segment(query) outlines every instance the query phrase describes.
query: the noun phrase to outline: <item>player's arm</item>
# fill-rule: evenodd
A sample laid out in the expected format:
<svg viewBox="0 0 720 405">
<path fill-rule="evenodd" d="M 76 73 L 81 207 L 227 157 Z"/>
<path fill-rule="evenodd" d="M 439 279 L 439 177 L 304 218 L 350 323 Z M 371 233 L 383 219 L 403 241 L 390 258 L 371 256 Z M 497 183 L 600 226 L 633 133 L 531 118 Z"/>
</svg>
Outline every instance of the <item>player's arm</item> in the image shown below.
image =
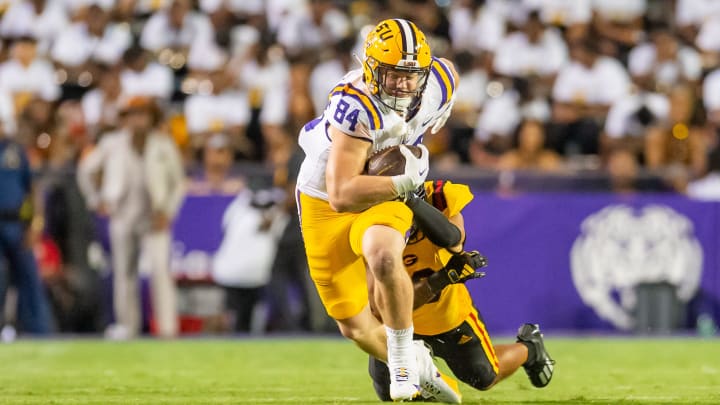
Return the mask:
<svg viewBox="0 0 720 405">
<path fill-rule="evenodd" d="M 476 251 L 466 252 L 464 251 L 453 256 L 446 266 L 429 276 L 413 282 L 414 294 L 413 310 L 419 308 L 441 292 L 447 286 L 453 284 L 464 283 L 470 280 L 485 277 L 485 272 L 477 271 L 487 265 L 487 260 L 483 255 Z"/>
<path fill-rule="evenodd" d="M 462 214 L 457 214 L 448 220 L 460 230 L 462 237 L 461 242 L 452 248 L 447 250 L 452 252 L 456 252 L 443 269 L 439 270 L 429 277 L 415 281 L 413 285 L 414 289 L 414 298 L 413 309 L 417 309 L 429 301 L 439 293 L 447 286 L 451 284 L 464 283 L 469 280 L 484 277 L 486 273 L 477 271 L 479 269 L 487 266 L 487 259 L 477 251 L 467 252 L 463 251 L 463 244 L 465 239 L 464 226 L 464 220 Z"/>
<path fill-rule="evenodd" d="M 464 230 L 464 222 L 462 216 L 458 215 L 449 219 L 439 210 L 423 199 L 412 194 L 406 198 L 405 203 L 413 212 L 415 224 L 425 235 L 432 243 L 439 247 L 447 249 L 453 253 L 457 253 L 461 251 L 465 239 Z"/>
<path fill-rule="evenodd" d="M 327 130 L 332 142 L 327 163 L 326 181 L 329 203 L 334 210 L 340 212 L 363 210 L 378 202 L 390 200 L 396 197 L 397 193 L 390 177 L 380 176 L 365 176 L 361 174 L 363 170 L 371 144 L 369 140 L 348 135 L 331 125 Z"/>
<path fill-rule="evenodd" d="M 348 135 L 331 125 L 327 130 L 333 144 L 330 149 L 326 173 L 326 183 L 330 205 L 336 212 L 360 211 L 380 202 L 391 200 L 412 190 L 422 184 L 427 173 L 428 155 L 427 149 L 423 149 L 423 154 L 420 158 L 416 158 L 405 148 L 403 153 L 406 159 L 405 173 L 397 176 L 370 176 L 362 174 L 371 144 L 369 140 Z"/>
</svg>

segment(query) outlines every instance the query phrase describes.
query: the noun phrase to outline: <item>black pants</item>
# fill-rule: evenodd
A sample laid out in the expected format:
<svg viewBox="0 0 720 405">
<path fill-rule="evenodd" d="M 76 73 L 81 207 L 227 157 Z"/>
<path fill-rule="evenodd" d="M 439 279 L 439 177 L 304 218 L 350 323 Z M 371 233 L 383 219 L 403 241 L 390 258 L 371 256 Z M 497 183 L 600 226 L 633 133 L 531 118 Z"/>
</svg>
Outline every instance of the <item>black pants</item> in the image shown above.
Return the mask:
<svg viewBox="0 0 720 405">
<path fill-rule="evenodd" d="M 462 324 L 448 332 L 433 336 L 415 335 L 414 339 L 421 339 L 431 346 L 435 356 L 443 358 L 455 376 L 460 380 L 480 390 L 484 390 L 492 384 L 496 377 L 496 373 L 482 345 L 481 337 L 477 336 L 474 330 L 466 321 Z M 389 389 L 390 381 L 389 371 L 386 364 L 374 357 L 370 357 L 369 364 L 369 373 L 373 381 L 374 388 L 379 398 L 383 401 L 391 401 Z"/>
<path fill-rule="evenodd" d="M 234 331 L 239 332 L 249 332 L 254 308 L 261 296 L 262 288 L 248 288 L 226 287 L 226 308 L 235 314 L 235 318 Z"/>
</svg>

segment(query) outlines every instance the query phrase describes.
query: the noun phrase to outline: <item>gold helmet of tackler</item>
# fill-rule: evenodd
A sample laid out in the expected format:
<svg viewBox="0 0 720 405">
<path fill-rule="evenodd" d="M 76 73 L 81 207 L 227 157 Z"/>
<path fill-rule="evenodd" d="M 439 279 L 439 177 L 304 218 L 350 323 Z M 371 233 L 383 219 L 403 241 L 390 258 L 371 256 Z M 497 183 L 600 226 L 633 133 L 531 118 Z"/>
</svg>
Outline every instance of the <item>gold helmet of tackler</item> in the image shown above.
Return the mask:
<svg viewBox="0 0 720 405">
<path fill-rule="evenodd" d="M 387 19 L 379 23 L 368 35 L 365 42 L 365 53 L 363 63 L 363 72 L 364 80 L 370 92 L 384 104 L 390 108 L 400 111 L 404 111 L 416 107 L 425 88 L 432 60 L 430 48 L 422 31 L 413 23 L 404 19 Z M 383 90 L 386 74 L 392 71 L 416 74 L 418 82 L 415 90 L 407 93 L 407 97 L 396 97 L 389 96 Z M 403 100 L 398 104 L 398 99 Z"/>
</svg>

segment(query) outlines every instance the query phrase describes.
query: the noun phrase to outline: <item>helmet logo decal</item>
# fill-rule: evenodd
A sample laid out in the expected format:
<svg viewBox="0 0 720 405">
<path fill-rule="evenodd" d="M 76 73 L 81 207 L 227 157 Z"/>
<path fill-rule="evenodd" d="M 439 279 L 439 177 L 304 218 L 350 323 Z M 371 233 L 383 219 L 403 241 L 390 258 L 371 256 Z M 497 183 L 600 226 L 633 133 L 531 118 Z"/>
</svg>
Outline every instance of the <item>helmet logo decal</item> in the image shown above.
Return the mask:
<svg viewBox="0 0 720 405">
<path fill-rule="evenodd" d="M 419 65 L 417 61 L 415 60 L 401 60 L 398 64 L 399 66 L 406 67 L 419 67 Z"/>
<path fill-rule="evenodd" d="M 381 40 L 386 41 L 392 38 L 393 36 L 390 26 L 385 22 L 381 24 L 376 28 L 376 33 L 377 33 Z"/>
</svg>

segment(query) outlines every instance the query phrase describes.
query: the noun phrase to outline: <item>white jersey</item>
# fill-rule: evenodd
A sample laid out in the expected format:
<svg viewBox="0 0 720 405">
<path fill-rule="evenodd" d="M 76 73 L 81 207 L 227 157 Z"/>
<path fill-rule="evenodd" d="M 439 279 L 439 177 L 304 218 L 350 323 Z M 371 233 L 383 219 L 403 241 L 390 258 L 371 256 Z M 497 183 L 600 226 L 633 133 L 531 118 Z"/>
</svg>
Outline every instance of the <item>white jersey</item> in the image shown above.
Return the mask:
<svg viewBox="0 0 720 405">
<path fill-rule="evenodd" d="M 433 58 L 426 88 L 422 96 L 420 106 L 408 120 L 383 104 L 370 94 L 364 83 L 361 69 L 351 71 L 345 75 L 329 94 L 329 101 L 322 115 L 307 123 L 300 132 L 299 143 L 306 155 L 298 176 L 297 187 L 300 192 L 313 197 L 328 200 L 325 176 L 328 157 L 332 142 L 327 129 L 332 126 L 349 136 L 359 138 L 372 143 L 369 154 L 384 148 L 401 144 L 416 145 L 422 143 L 424 134 L 443 114 L 451 106 L 455 90 L 455 82 L 449 67 L 437 58 Z"/>
</svg>

